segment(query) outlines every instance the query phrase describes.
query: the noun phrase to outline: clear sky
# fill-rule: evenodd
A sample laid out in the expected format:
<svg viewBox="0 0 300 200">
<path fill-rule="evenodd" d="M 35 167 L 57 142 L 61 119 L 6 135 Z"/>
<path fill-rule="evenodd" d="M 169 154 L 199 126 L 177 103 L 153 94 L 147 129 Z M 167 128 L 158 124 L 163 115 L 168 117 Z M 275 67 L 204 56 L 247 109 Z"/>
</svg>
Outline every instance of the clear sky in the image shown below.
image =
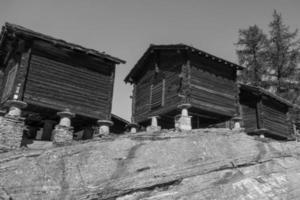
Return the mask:
<svg viewBox="0 0 300 200">
<path fill-rule="evenodd" d="M 281 12 L 285 21 L 293 30 L 300 27 L 300 0 L 0 0 L 0 24 L 7 22 L 15 23 L 40 32 L 91 48 L 101 51 L 128 61 L 125 65 L 118 65 L 117 70 L 114 90 L 113 113 L 130 120 L 131 112 L 131 102 L 130 97 L 132 88 L 129 84 L 125 85 L 123 80 L 129 71 L 151 43 L 158 44 L 183 43 L 187 44 L 234 62 L 237 61 L 234 44 L 238 37 L 238 29 L 247 27 L 256 24 L 266 30 L 268 25 L 272 18 L 274 8 Z"/>
</svg>

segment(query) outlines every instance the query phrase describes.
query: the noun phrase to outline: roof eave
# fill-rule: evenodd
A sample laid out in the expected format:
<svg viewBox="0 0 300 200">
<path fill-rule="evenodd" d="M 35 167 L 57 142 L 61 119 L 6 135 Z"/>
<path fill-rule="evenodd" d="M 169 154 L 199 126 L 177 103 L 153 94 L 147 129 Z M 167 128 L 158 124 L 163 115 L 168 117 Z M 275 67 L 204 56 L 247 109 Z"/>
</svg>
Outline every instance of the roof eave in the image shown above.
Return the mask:
<svg viewBox="0 0 300 200">
<path fill-rule="evenodd" d="M 60 39 L 54 38 L 50 36 L 40 33 L 34 31 L 23 27 L 18 25 L 11 24 L 7 22 L 6 22 L 4 27 L 8 30 L 10 30 L 16 34 L 23 34 L 29 37 L 38 38 L 36 39 L 42 40 L 46 42 L 62 46 L 62 47 L 67 48 L 74 50 L 75 49 L 94 56 L 99 58 L 106 59 L 117 64 L 124 64 L 127 62 L 126 61 L 110 55 L 108 54 L 104 54 L 95 50 L 86 48 L 76 44 L 70 43 Z"/>
<path fill-rule="evenodd" d="M 195 48 L 184 44 L 165 45 L 157 45 L 151 44 L 142 56 L 131 70 L 124 80 L 125 83 L 133 83 L 133 80 L 129 80 L 132 79 L 135 73 L 141 65 L 142 61 L 147 57 L 150 52 L 156 49 L 171 49 L 176 47 L 176 49 L 189 49 L 193 51 L 197 51 L 199 54 L 203 54 L 207 56 L 208 57 L 213 57 L 214 59 L 212 60 L 219 60 L 217 61 L 222 62 L 226 65 L 230 65 L 228 66 L 233 67 L 237 70 L 241 70 L 245 69 L 245 67 L 238 65 L 229 61 L 227 61 L 223 59 L 212 55 L 208 53 Z"/>
</svg>

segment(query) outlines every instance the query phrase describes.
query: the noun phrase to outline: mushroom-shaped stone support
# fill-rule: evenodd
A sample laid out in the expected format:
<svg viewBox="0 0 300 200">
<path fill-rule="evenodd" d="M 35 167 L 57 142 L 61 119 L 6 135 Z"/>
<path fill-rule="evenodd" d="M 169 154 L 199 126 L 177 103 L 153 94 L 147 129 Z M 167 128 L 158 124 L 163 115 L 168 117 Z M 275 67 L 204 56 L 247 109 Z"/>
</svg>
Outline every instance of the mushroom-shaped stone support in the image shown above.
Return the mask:
<svg viewBox="0 0 300 200">
<path fill-rule="evenodd" d="M 152 116 L 148 118 L 151 119 L 151 125 L 146 128 L 146 131 L 149 132 L 153 132 L 160 131 L 161 129 L 160 125 L 159 127 L 158 124 L 158 119 L 161 117 L 157 116 Z"/>
<path fill-rule="evenodd" d="M 180 116 L 176 116 L 175 121 L 175 128 L 180 130 L 187 131 L 192 130 L 191 121 L 191 116 L 188 115 L 188 110 L 191 106 L 191 104 L 187 103 L 185 103 L 177 106 L 179 107 L 177 108 L 181 109 L 181 114 Z"/>
<path fill-rule="evenodd" d="M 242 118 L 240 116 L 236 116 L 232 118 L 233 124 L 233 130 L 237 130 L 241 129 L 241 124 Z"/>
<path fill-rule="evenodd" d="M 190 116 L 188 114 L 188 110 L 191 106 L 191 104 L 187 103 L 182 104 L 177 106 L 180 110 L 181 108 L 181 116 Z"/>
<path fill-rule="evenodd" d="M 59 112 L 58 111 L 57 115 L 60 116 L 60 120 L 59 124 L 55 126 L 55 130 L 53 132 L 53 144 L 58 145 L 64 145 L 71 144 L 73 139 L 73 129 L 71 126 L 71 118 L 75 117 L 75 114 L 69 111 L 71 110 L 67 109 L 63 110 L 65 111 Z"/>
<path fill-rule="evenodd" d="M 9 107 L 9 110 L 7 114 L 6 115 L 6 116 L 11 117 L 21 117 L 22 108 L 23 109 L 27 107 L 27 103 L 22 101 L 16 100 L 9 100 L 6 102 L 6 106 Z"/>
<path fill-rule="evenodd" d="M 57 115 L 60 116 L 60 120 L 59 124 L 60 126 L 71 127 L 71 118 L 74 118 L 75 116 L 75 114 L 69 111 L 71 110 L 68 109 L 63 110 L 65 111 L 59 112 L 58 111 Z"/>
<path fill-rule="evenodd" d="M 138 130 L 139 125 L 135 123 L 129 123 L 126 128 L 130 129 L 130 133 L 137 133 L 137 128 Z"/>
<path fill-rule="evenodd" d="M 109 120 L 98 120 L 97 123 L 99 127 L 99 131 L 97 135 L 99 135 L 101 138 L 101 136 L 105 136 L 109 134 L 110 132 L 110 131 L 109 127 L 113 125 L 113 122 Z"/>
<path fill-rule="evenodd" d="M 4 112 L 1 112 L 0 125 L 1 130 L 0 139 L 0 145 L 9 149 L 13 149 L 18 148 L 21 146 L 22 136 L 24 131 L 26 127 L 24 124 L 24 118 L 21 117 L 21 109 L 25 108 L 27 105 L 25 102 L 17 100 L 10 100 L 6 102 L 6 106 L 9 107 L 9 112 L 4 116 L 3 117 Z"/>
</svg>

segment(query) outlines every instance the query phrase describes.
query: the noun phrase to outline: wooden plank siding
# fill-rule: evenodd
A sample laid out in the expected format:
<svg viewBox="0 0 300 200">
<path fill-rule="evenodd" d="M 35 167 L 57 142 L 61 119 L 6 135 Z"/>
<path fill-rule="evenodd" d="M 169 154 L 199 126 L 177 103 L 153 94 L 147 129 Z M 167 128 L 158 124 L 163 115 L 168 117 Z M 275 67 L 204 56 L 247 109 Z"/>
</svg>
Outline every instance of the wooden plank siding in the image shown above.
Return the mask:
<svg viewBox="0 0 300 200">
<path fill-rule="evenodd" d="M 146 120 L 149 116 L 162 113 L 165 111 L 175 107 L 179 104 L 181 99 L 178 96 L 180 82 L 179 73 L 170 71 L 164 71 L 162 68 L 160 72 L 165 74 L 165 78 L 161 80 L 157 89 L 158 91 L 155 97 L 156 98 L 155 103 L 151 110 L 151 97 L 152 93 L 151 91 L 152 79 L 154 76 L 154 71 L 148 71 L 146 75 L 140 80 L 138 84 L 135 85 L 136 91 L 135 103 L 135 107 L 134 118 L 138 123 Z"/>
<path fill-rule="evenodd" d="M 150 116 L 155 115 L 159 115 L 162 117 L 169 111 L 175 109 L 180 102 L 180 98 L 178 95 L 180 88 L 180 78 L 179 76 L 181 67 L 183 63 L 181 56 L 177 53 L 173 51 L 168 51 L 164 52 L 160 52 L 159 56 L 159 60 L 155 60 L 155 57 L 152 56 L 148 58 L 147 62 L 144 66 L 144 72 L 136 82 L 134 88 L 135 86 L 135 98 L 134 103 L 135 103 L 133 115 L 134 120 L 138 123 L 145 122 Z M 157 65 L 159 71 L 155 73 L 155 63 L 159 63 Z"/>
<path fill-rule="evenodd" d="M 163 101 L 163 86 L 164 88 L 163 80 L 160 80 L 156 83 L 151 85 L 151 94 L 150 98 L 151 110 L 154 110 L 164 105 L 162 103 Z"/>
<path fill-rule="evenodd" d="M 274 137 L 287 138 L 287 139 L 292 138 L 293 130 L 292 123 L 289 117 L 289 109 L 291 108 L 291 104 L 290 104 L 279 97 L 270 94 L 262 88 L 246 85 L 241 84 L 240 91 L 240 103 L 242 110 L 243 126 L 248 133 L 255 133 L 258 131 L 263 131 L 270 135 Z"/>
<path fill-rule="evenodd" d="M 263 118 L 262 117 L 263 124 L 263 128 L 264 128 L 268 130 L 277 135 L 287 137 L 290 133 L 290 124 L 288 123 L 287 112 L 288 112 L 287 108 L 283 107 L 281 106 L 283 105 L 278 105 L 267 100 L 263 100 L 262 102 L 262 106 Z"/>
<path fill-rule="evenodd" d="M 251 104 L 249 103 L 241 103 L 242 114 L 243 124 L 244 129 L 245 127 L 246 132 L 252 132 L 258 129 L 257 114 L 256 104 L 255 102 Z"/>
<path fill-rule="evenodd" d="M 112 77 L 98 73 L 90 69 L 85 68 L 81 68 L 75 65 L 66 64 L 34 54 L 31 57 L 29 71 L 24 96 L 24 101 L 33 104 L 61 110 L 67 107 L 77 114 L 98 119 L 105 119 L 110 115 L 111 93 L 110 93 L 112 81 L 111 80 Z"/>
<path fill-rule="evenodd" d="M 18 64 L 20 63 L 20 57 L 13 53 L 8 61 L 7 66 L 4 70 L 4 74 L 1 89 L 1 104 L 4 104 L 5 101 L 13 98 L 14 90 L 15 92 L 16 88 L 18 82 L 21 78 L 18 72 L 22 71 L 22 65 Z"/>
<path fill-rule="evenodd" d="M 151 45 L 127 76 L 124 81 L 134 84 L 135 92 L 133 119 L 138 123 L 142 123 L 143 126 L 147 124 L 147 118 L 154 115 L 158 115 L 161 117 L 159 121 L 162 127 L 174 127 L 174 117 L 181 113 L 177 106 L 183 103 L 191 103 L 190 114 L 194 117 L 202 118 L 197 121 L 193 120 L 193 125 L 197 123 L 197 127 L 202 127 L 207 126 L 228 120 L 238 112 L 238 90 L 236 82 L 236 71 L 238 67 L 225 61 L 210 55 L 205 55 L 204 53 L 186 45 L 179 44 L 177 45 Z M 156 83 L 159 74 L 163 78 Z"/>
<path fill-rule="evenodd" d="M 190 82 L 191 86 L 191 100 L 192 106 L 223 115 L 228 116 L 233 116 L 236 112 L 237 108 L 236 101 L 237 87 L 234 80 L 227 79 L 204 70 L 201 67 L 193 65 L 191 68 L 191 78 Z"/>
<path fill-rule="evenodd" d="M 135 91 L 136 93 L 134 103 L 135 101 L 135 107 L 134 118 L 136 122 L 140 122 L 146 119 L 147 119 L 147 115 L 149 111 L 150 100 L 151 82 L 152 74 L 151 72 L 147 72 L 149 73 L 141 79 L 139 83 L 135 85 Z"/>
</svg>

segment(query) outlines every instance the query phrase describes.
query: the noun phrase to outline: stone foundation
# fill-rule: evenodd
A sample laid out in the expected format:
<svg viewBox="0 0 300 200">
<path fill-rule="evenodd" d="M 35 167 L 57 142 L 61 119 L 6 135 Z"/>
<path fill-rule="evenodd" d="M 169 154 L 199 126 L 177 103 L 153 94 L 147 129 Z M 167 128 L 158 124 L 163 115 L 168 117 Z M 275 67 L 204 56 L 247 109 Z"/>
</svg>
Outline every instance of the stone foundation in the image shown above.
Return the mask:
<svg viewBox="0 0 300 200">
<path fill-rule="evenodd" d="M 151 119 L 151 125 L 146 127 L 146 131 L 149 132 L 156 132 L 161 130 L 161 126 L 158 126 L 158 120 L 159 116 L 152 116 L 148 118 Z"/>
<path fill-rule="evenodd" d="M 1 116 L 0 119 L 0 145 L 2 148 L 13 149 L 19 148 L 21 145 L 22 138 L 23 134 L 23 130 L 25 129 L 24 120 L 23 118 L 13 117 L 5 116 Z"/>
<path fill-rule="evenodd" d="M 192 117 L 188 115 L 188 110 L 191 106 L 192 105 L 188 103 L 184 103 L 180 105 L 178 105 L 179 110 L 180 108 L 181 110 L 181 115 L 177 115 L 175 118 L 175 129 L 182 131 L 188 131 L 192 130 L 191 118 Z"/>
<path fill-rule="evenodd" d="M 139 127 L 138 124 L 134 123 L 131 123 L 127 125 L 127 129 L 128 127 L 130 129 L 130 133 L 134 134 L 137 133 L 138 127 Z"/>
<path fill-rule="evenodd" d="M 72 127 L 68 127 L 59 125 L 57 125 L 54 130 L 53 133 L 53 144 L 58 146 L 67 145 L 71 144 L 73 139 L 73 129 Z"/>
<path fill-rule="evenodd" d="M 184 116 L 180 115 L 176 117 L 175 120 L 175 129 L 183 131 L 187 131 L 192 130 L 191 120 L 191 116 Z"/>
<path fill-rule="evenodd" d="M 110 133 L 110 126 L 114 125 L 113 124 L 113 122 L 109 120 L 98 120 L 97 123 L 99 127 L 98 132 L 95 136 L 95 137 L 99 137 L 108 136 Z"/>
<path fill-rule="evenodd" d="M 161 130 L 161 126 L 147 126 L 146 129 L 147 132 L 157 132 Z"/>
</svg>

